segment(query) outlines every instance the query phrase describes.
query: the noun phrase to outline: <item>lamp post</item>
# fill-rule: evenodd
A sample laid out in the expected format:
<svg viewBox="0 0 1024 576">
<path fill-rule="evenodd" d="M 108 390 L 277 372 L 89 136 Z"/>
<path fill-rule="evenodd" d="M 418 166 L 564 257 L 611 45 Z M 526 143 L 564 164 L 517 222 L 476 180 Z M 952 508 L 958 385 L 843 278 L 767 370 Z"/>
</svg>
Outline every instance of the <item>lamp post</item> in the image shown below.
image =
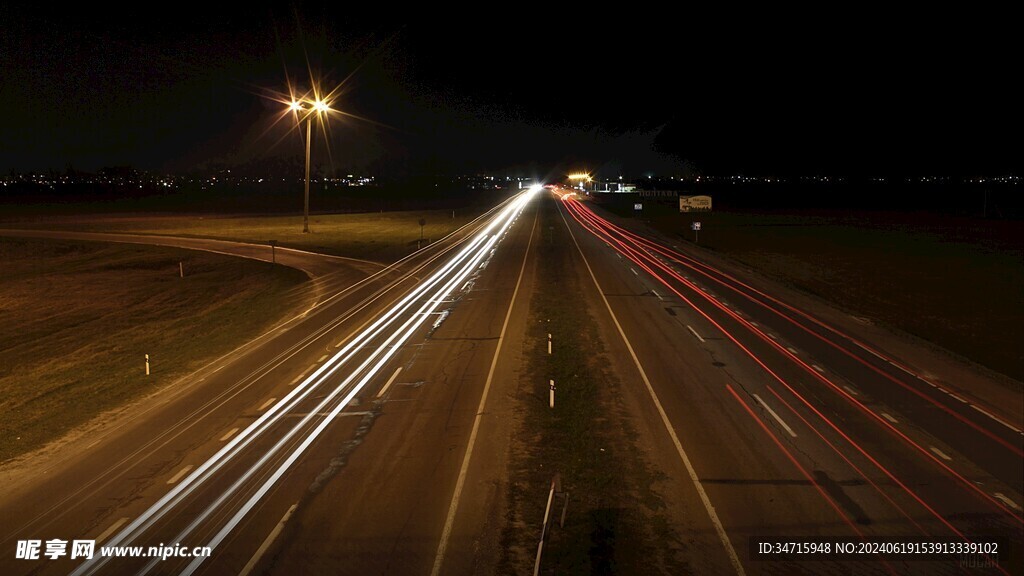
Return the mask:
<svg viewBox="0 0 1024 576">
<path fill-rule="evenodd" d="M 330 111 L 329 105 L 323 100 L 317 99 L 315 100 L 303 100 L 299 101 L 293 100 L 290 105 L 291 111 L 297 115 L 300 111 L 306 113 L 304 118 L 306 125 L 305 158 L 304 200 L 303 233 L 310 233 L 308 222 L 309 218 L 309 196 L 310 174 L 311 142 L 311 129 L 312 117 L 314 112 L 319 119 L 322 113 L 326 113 Z"/>
</svg>

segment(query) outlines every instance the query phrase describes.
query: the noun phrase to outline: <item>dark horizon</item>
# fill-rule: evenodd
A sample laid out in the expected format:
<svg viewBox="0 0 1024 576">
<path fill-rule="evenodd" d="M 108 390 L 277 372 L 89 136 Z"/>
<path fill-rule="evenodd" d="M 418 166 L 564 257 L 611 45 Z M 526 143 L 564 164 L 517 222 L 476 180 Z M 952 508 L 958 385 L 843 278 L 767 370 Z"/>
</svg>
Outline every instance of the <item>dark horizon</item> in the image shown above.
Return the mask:
<svg viewBox="0 0 1024 576">
<path fill-rule="evenodd" d="M 308 68 L 321 77 L 325 86 L 344 85 L 334 103 L 348 115 L 331 119 L 329 134 L 314 141 L 314 164 L 333 171 L 395 174 L 496 172 L 533 167 L 567 166 L 624 173 L 631 178 L 647 175 L 720 175 L 947 176 L 1020 175 L 1021 117 L 1011 86 L 1014 68 L 1012 38 L 998 14 L 932 14 L 923 22 L 865 11 L 852 15 L 841 25 L 826 20 L 804 26 L 785 14 L 714 15 L 694 11 L 686 21 L 667 21 L 636 10 L 613 15 L 518 14 L 460 25 L 432 14 L 402 19 L 341 11 L 324 2 L 279 7 L 257 4 L 243 12 L 205 7 L 199 20 L 187 6 L 152 19 L 142 12 L 85 10 L 43 14 L 26 5 L 3 7 L 6 82 L 0 88 L 10 116 L 0 129 L 0 172 L 98 170 L 104 166 L 131 166 L 151 172 L 175 173 L 301 161 L 303 134 L 281 114 L 288 81 L 308 86 Z"/>
</svg>

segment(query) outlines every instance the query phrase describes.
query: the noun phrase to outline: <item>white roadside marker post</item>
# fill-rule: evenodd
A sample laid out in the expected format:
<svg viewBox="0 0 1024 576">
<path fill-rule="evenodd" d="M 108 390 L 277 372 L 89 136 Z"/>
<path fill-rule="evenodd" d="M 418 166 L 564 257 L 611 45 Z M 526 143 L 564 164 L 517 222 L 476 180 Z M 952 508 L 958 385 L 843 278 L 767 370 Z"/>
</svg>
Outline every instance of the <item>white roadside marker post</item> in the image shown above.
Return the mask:
<svg viewBox="0 0 1024 576">
<path fill-rule="evenodd" d="M 150 375 L 150 370 L 149 355 L 145 353 L 145 371 L 147 376 Z"/>
<path fill-rule="evenodd" d="M 549 404 L 550 408 L 554 409 L 555 399 L 555 384 L 553 379 L 548 382 L 550 383 L 549 390 Z"/>
</svg>

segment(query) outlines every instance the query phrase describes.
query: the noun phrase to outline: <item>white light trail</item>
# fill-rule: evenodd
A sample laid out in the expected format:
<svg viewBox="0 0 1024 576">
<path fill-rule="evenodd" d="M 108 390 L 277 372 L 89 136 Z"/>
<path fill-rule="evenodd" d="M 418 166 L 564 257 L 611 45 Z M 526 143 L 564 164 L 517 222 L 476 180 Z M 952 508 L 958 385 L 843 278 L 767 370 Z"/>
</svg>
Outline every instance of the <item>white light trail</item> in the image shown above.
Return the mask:
<svg viewBox="0 0 1024 576">
<path fill-rule="evenodd" d="M 312 431 L 306 431 L 304 439 L 277 468 L 263 484 L 214 536 L 210 546 L 215 547 L 229 533 L 359 392 L 385 365 L 398 350 L 422 325 L 427 317 L 476 270 L 482 261 L 489 261 L 496 244 L 505 234 L 538 189 L 530 189 L 505 206 L 487 225 L 441 267 L 354 337 L 332 357 L 255 421 L 110 540 L 108 546 L 124 545 L 135 540 L 219 471 L 263 433 L 281 421 L 285 414 L 295 408 L 331 377 L 359 353 L 372 348 L 370 355 L 339 384 L 324 396 L 322 401 L 277 441 L 265 454 L 183 530 L 174 541 L 181 541 L 220 506 L 294 437 L 305 429 L 317 414 L 322 415 L 344 391 L 349 390 Z M 98 557 L 79 566 L 71 575 L 94 574 L 110 557 Z M 408 318 L 375 347 L 363 346 L 370 340 L 380 337 L 404 314 Z M 198 558 L 185 569 L 189 574 L 202 563 Z M 353 387 L 347 388 L 360 374 L 364 375 Z M 145 573 L 156 564 L 150 563 L 139 573 Z M 442 286 L 423 299 L 424 295 L 438 285 Z M 419 310 L 408 313 L 421 300 Z"/>
</svg>

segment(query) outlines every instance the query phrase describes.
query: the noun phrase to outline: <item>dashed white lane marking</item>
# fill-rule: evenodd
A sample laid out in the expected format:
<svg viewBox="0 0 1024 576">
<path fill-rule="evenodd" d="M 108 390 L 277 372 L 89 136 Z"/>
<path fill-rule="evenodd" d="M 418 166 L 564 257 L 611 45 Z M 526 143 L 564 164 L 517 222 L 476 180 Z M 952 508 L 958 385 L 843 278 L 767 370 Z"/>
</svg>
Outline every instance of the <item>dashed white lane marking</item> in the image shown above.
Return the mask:
<svg viewBox="0 0 1024 576">
<path fill-rule="evenodd" d="M 795 349 L 791 347 L 787 347 L 787 350 L 792 354 L 797 355 L 798 353 L 799 352 Z"/>
<path fill-rule="evenodd" d="M 794 439 L 797 435 L 770 406 L 761 399 L 757 394 L 753 394 L 753 396 L 759 404 L 765 408 L 769 413 Z"/>
<path fill-rule="evenodd" d="M 276 398 L 269 398 L 263 405 L 258 408 L 258 411 L 261 411 L 265 409 L 271 405 L 276 401 Z"/>
<path fill-rule="evenodd" d="M 845 385 L 842 387 L 848 392 L 853 395 L 859 395 L 859 394 L 856 390 L 849 386 Z"/>
<path fill-rule="evenodd" d="M 297 503 L 291 506 L 285 513 L 279 522 L 269 534 L 251 558 L 243 568 L 238 576 L 246 576 L 251 573 L 253 569 L 279 534 L 283 530 L 284 526 L 297 507 Z"/>
<path fill-rule="evenodd" d="M 855 340 L 853 340 L 853 343 L 862 349 L 868 352 L 883 361 L 891 363 L 888 358 L 885 357 L 866 346 Z"/>
<path fill-rule="evenodd" d="M 289 413 L 287 417 L 300 418 L 304 418 L 311 415 L 324 418 L 329 417 L 333 417 L 338 418 L 350 416 L 364 416 L 371 413 L 370 411 L 346 411 L 335 414 L 328 412 L 300 413 Z"/>
<path fill-rule="evenodd" d="M 995 493 L 993 496 L 1003 502 L 1015 510 L 1021 511 L 1019 510 L 1023 509 L 1014 501 L 1001 493 Z"/>
<path fill-rule="evenodd" d="M 632 268 L 630 268 L 631 272 L 635 275 L 638 276 L 638 274 L 636 270 Z"/>
<path fill-rule="evenodd" d="M 103 532 L 95 538 L 95 542 L 99 544 L 103 542 L 117 530 L 126 523 L 130 519 L 127 517 L 122 517 L 116 521 Z"/>
<path fill-rule="evenodd" d="M 898 424 L 899 423 L 897 419 L 896 419 L 892 416 L 884 412 L 881 412 L 880 415 L 884 418 L 890 422 L 894 424 Z"/>
<path fill-rule="evenodd" d="M 768 334 L 766 335 L 774 340 L 777 340 L 777 338 L 774 334 L 770 333 L 766 333 Z"/>
<path fill-rule="evenodd" d="M 705 341 L 691 326 L 687 325 L 687 329 L 701 342 L 704 343 Z"/>
<path fill-rule="evenodd" d="M 897 368 L 914 377 L 918 377 L 916 374 L 905 367 L 897 363 L 893 362 L 889 359 L 888 363 Z"/>
<path fill-rule="evenodd" d="M 227 432 L 225 435 L 220 438 L 220 441 L 226 441 L 232 437 L 235 433 L 237 433 L 240 428 L 236 427 Z"/>
<path fill-rule="evenodd" d="M 812 364 L 812 367 L 819 372 L 824 373 L 825 371 L 822 367 L 816 364 Z"/>
<path fill-rule="evenodd" d="M 929 448 L 931 449 L 931 451 L 937 455 L 945 460 L 950 461 L 953 459 L 939 449 L 933 446 Z"/>
<path fill-rule="evenodd" d="M 1010 429 L 1018 433 L 1024 434 L 1021 430 L 988 411 L 976 405 L 972 404 L 971 403 L 970 407 L 989 417 Z"/>
<path fill-rule="evenodd" d="M 969 403 L 968 402 L 967 400 L 951 392 L 947 391 L 947 394 L 953 398 L 965 404 Z"/>
<path fill-rule="evenodd" d="M 170 479 L 167 482 L 167 484 L 174 484 L 186 475 L 193 467 L 193 465 L 188 465 L 183 468 Z"/>
<path fill-rule="evenodd" d="M 386 383 L 381 389 L 378 393 L 376 397 L 378 398 L 382 397 L 391 385 L 395 380 L 403 368 L 400 365 Z"/>
<path fill-rule="evenodd" d="M 662 301 L 664 300 L 661 295 L 659 295 L 656 291 L 652 289 L 651 292 L 660 300 L 658 301 Z"/>
<path fill-rule="evenodd" d="M 328 356 L 326 354 L 322 356 L 317 360 L 317 363 L 320 363 L 324 361 Z"/>
<path fill-rule="evenodd" d="M 632 345 L 626 336 L 599 283 L 564 215 L 560 214 L 588 271 L 593 283 L 622 339 L 643 381 L 669 435 L 696 491 L 707 512 L 717 534 L 728 556 L 733 569 L 738 576 L 745 576 L 746 572 L 726 531 L 700 480 L 694 467 L 683 447 L 665 410 L 638 358 Z M 436 563 L 432 576 L 436 576 L 439 567 Z"/>
</svg>

